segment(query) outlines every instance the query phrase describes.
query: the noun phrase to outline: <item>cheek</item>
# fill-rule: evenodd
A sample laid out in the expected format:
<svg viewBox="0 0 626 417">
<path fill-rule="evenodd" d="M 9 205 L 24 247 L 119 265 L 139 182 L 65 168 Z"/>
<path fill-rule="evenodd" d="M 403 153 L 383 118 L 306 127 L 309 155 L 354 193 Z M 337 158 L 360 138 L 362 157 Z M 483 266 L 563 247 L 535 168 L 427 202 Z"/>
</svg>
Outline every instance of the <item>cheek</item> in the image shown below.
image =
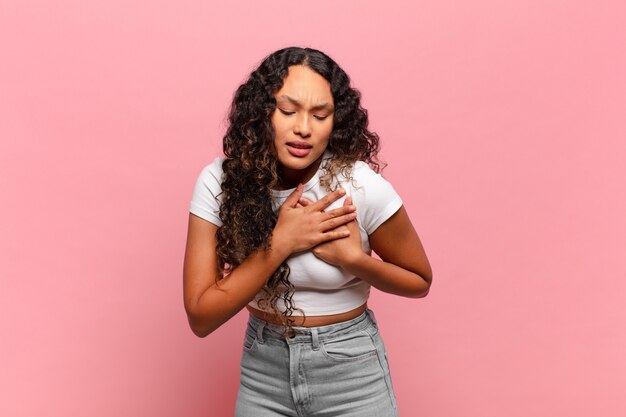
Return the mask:
<svg viewBox="0 0 626 417">
<path fill-rule="evenodd" d="M 327 126 L 326 127 L 324 131 L 324 136 L 327 138 L 329 138 L 332 133 L 333 129 L 333 125 L 332 123 Z"/>
<path fill-rule="evenodd" d="M 278 117 L 272 117 L 271 122 L 277 137 L 281 137 L 285 131 L 289 129 L 289 127 L 285 121 Z"/>
<path fill-rule="evenodd" d="M 331 119 L 328 123 L 327 127 L 326 125 L 327 132 L 326 132 L 329 137 L 332 132 L 334 127 L 334 119 Z"/>
</svg>

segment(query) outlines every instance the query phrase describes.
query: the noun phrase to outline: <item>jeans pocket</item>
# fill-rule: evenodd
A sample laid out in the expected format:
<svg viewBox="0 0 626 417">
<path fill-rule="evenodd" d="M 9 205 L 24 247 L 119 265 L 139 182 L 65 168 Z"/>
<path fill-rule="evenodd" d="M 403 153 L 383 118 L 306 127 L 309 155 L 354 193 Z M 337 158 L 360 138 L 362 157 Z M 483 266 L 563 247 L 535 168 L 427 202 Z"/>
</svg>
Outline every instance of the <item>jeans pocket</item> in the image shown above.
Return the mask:
<svg viewBox="0 0 626 417">
<path fill-rule="evenodd" d="M 387 351 L 384 341 L 378 332 L 372 336 L 375 341 L 375 343 L 379 345 L 382 355 L 380 358 L 380 363 L 381 363 L 391 402 L 393 407 L 397 409 L 397 404 L 392 380 L 390 367 L 388 358 Z"/>
<path fill-rule="evenodd" d="M 256 339 L 257 339 L 256 334 L 256 332 L 249 326 L 248 326 L 245 333 L 243 343 L 243 350 L 246 352 L 253 352 L 257 344 Z"/>
<path fill-rule="evenodd" d="M 321 341 L 320 345 L 322 354 L 326 357 L 336 361 L 350 361 L 363 359 L 377 356 L 377 349 L 369 334 L 366 331 L 360 330 L 341 335 Z"/>
</svg>

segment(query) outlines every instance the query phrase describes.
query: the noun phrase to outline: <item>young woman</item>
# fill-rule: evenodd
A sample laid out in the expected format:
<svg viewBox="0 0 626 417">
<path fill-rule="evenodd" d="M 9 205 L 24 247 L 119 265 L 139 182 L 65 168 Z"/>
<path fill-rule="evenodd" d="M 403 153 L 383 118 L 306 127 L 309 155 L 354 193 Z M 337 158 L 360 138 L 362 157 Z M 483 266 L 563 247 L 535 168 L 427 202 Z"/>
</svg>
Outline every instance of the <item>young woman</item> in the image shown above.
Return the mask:
<svg viewBox="0 0 626 417">
<path fill-rule="evenodd" d="M 191 200 L 184 268 L 184 304 L 192 331 L 201 338 L 208 335 L 245 307 L 250 312 L 243 344 L 239 390 L 236 405 L 236 416 L 398 416 L 386 351 L 373 311 L 366 306 L 371 286 L 388 293 L 414 298 L 426 297 L 433 277 L 426 254 L 396 191 L 378 172 L 378 136 L 368 130 L 367 111 L 360 106 L 360 92 L 350 87 L 348 75 L 329 57 L 316 49 L 292 47 L 279 50 L 266 57 L 235 93 L 229 116 L 229 126 L 223 140 L 224 157 L 218 157 L 200 172 Z M 372 249 L 382 260 L 371 257 Z"/>
</svg>

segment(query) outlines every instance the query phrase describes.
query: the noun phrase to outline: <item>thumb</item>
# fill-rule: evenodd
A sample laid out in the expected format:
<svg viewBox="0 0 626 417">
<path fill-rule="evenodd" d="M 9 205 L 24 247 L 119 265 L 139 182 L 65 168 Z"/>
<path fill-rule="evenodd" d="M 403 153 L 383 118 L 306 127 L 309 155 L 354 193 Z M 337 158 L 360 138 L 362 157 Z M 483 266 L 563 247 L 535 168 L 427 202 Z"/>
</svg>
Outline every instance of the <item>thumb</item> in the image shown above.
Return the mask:
<svg viewBox="0 0 626 417">
<path fill-rule="evenodd" d="M 289 207 L 294 208 L 296 207 L 299 200 L 302 194 L 303 190 L 303 184 L 300 183 L 296 188 L 287 198 L 283 204 Z"/>
<path fill-rule="evenodd" d="M 345 200 L 344 201 L 343 206 L 347 206 L 352 204 L 352 200 L 351 196 L 346 196 Z"/>
</svg>

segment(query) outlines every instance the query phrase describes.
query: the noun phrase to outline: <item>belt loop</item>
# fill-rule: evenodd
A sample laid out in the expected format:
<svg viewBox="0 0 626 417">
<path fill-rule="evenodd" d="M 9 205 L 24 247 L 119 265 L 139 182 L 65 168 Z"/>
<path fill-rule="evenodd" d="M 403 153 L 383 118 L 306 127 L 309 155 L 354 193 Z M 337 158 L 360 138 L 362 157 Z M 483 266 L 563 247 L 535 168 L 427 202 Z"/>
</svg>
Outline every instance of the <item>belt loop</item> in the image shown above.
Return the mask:
<svg viewBox="0 0 626 417">
<path fill-rule="evenodd" d="M 317 351 L 319 348 L 319 340 L 318 329 L 316 328 L 311 328 L 312 343 L 312 347 L 314 351 Z"/>
<path fill-rule="evenodd" d="M 257 335 L 257 339 L 258 343 L 262 344 L 264 343 L 263 334 L 263 330 L 265 326 L 266 322 L 262 320 L 259 320 L 259 323 L 256 330 Z"/>
<path fill-rule="evenodd" d="M 376 327 L 378 327 L 377 325 L 377 321 L 375 317 L 374 313 L 371 309 L 367 308 L 366 311 L 371 320 Z"/>
</svg>

